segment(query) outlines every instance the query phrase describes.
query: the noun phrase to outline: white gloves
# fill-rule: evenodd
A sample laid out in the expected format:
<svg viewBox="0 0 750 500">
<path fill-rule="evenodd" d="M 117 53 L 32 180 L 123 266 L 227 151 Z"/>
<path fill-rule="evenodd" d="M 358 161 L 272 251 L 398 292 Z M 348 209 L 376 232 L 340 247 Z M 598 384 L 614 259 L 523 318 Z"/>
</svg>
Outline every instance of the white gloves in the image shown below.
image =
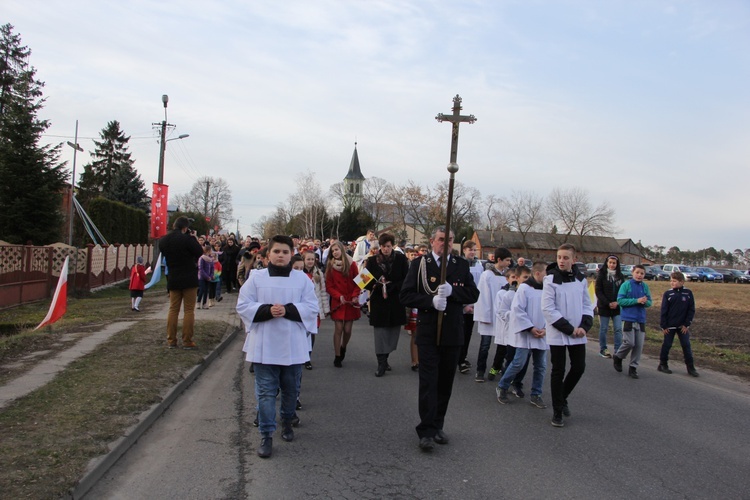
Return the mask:
<svg viewBox="0 0 750 500">
<path fill-rule="evenodd" d="M 449 283 L 445 283 L 439 286 L 437 291 L 439 297 L 446 298 L 450 296 L 452 292 L 452 287 Z"/>
<path fill-rule="evenodd" d="M 445 310 L 447 306 L 447 298 L 439 296 L 433 296 L 433 300 L 432 298 L 434 308 L 439 311 L 445 311 Z"/>
</svg>

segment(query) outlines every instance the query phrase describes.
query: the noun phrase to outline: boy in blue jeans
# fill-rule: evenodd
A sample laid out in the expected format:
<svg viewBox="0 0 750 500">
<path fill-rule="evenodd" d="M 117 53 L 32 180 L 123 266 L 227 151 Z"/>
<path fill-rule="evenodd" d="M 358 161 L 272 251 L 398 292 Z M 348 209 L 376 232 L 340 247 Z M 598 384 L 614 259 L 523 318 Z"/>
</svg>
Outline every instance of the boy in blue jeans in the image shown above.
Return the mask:
<svg viewBox="0 0 750 500">
<path fill-rule="evenodd" d="M 543 383 L 546 371 L 546 360 L 548 347 L 546 341 L 545 321 L 541 306 L 543 280 L 546 274 L 546 263 L 535 263 L 532 268 L 532 277 L 525 279 L 528 273 L 519 278 L 520 284 L 511 304 L 508 330 L 509 344 L 515 347 L 515 354 L 512 362 L 503 375 L 499 382 L 496 390 L 497 400 L 502 404 L 509 404 L 508 390 L 515 377 L 519 374 L 528 362 L 530 355 L 533 360 L 533 376 L 530 403 L 538 408 L 547 408 L 541 397 Z"/>
<path fill-rule="evenodd" d="M 621 308 L 621 316 L 623 323 L 623 343 L 613 357 L 614 367 L 618 372 L 622 372 L 622 360 L 626 358 L 629 352 L 631 353 L 628 375 L 634 379 L 638 379 L 637 369 L 642 352 L 645 339 L 646 308 L 652 305 L 651 295 L 648 285 L 644 282 L 645 272 L 645 267 L 641 264 L 633 266 L 632 277 L 621 285 L 617 297 L 617 301 Z"/>
<path fill-rule="evenodd" d="M 692 292 L 684 287 L 685 277 L 681 272 L 673 272 L 670 277 L 671 289 L 665 292 L 662 299 L 661 310 L 660 326 L 664 334 L 664 339 L 660 355 L 660 363 L 658 367 L 658 371 L 669 374 L 673 373 L 668 366 L 668 356 L 676 333 L 681 345 L 688 374 L 694 377 L 698 377 L 699 373 L 695 369 L 690 341 L 689 328 L 695 315 L 695 302 Z"/>
</svg>

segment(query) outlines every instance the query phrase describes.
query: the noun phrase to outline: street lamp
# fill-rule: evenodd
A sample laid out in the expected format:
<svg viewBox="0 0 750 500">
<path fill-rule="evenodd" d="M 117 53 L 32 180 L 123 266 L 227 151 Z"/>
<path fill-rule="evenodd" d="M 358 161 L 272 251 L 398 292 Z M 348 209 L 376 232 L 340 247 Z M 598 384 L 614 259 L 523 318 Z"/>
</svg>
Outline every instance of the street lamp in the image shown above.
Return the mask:
<svg viewBox="0 0 750 500">
<path fill-rule="evenodd" d="M 76 161 L 77 152 L 82 152 L 84 151 L 77 142 L 78 134 L 78 120 L 76 120 L 75 135 L 74 142 L 67 141 L 67 145 L 73 148 L 73 163 L 72 167 L 71 190 L 69 208 L 69 234 L 68 243 L 71 247 L 73 244 L 73 232 L 74 198 L 75 179 Z"/>
<path fill-rule="evenodd" d="M 160 125 L 161 129 L 160 152 L 158 178 L 158 183 L 163 185 L 164 162 L 166 143 L 173 140 L 183 139 L 190 136 L 187 134 L 182 134 L 175 138 L 170 139 L 166 139 L 166 130 L 168 126 L 175 126 L 167 123 L 167 113 L 168 95 L 162 95 L 162 104 L 163 102 L 165 116 L 163 121 L 159 124 L 154 123 L 153 125 Z"/>
</svg>

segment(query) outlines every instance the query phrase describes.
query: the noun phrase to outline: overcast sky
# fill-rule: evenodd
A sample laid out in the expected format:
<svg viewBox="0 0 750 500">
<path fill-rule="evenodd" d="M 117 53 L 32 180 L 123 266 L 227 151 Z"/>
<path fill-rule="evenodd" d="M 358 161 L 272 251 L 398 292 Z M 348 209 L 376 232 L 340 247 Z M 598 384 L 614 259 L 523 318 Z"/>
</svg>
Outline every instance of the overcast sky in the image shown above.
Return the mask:
<svg viewBox="0 0 750 500">
<path fill-rule="evenodd" d="M 118 120 L 130 140 L 135 165 L 149 189 L 158 176 L 158 133 L 151 125 L 164 119 L 161 94 L 169 94 L 168 120 L 177 126 L 170 135 L 190 134 L 190 138 L 168 142 L 164 176 L 172 195 L 187 192 L 197 178 L 205 175 L 224 178 L 232 188 L 235 214 L 242 234 L 296 189 L 295 176 L 312 170 L 324 190 L 345 176 L 356 139 L 363 175 L 402 184 L 411 179 L 426 185 L 447 179 L 451 125 L 434 120 L 436 113 L 450 113 L 453 95 L 461 94 L 465 114 L 475 114 L 477 123 L 461 126 L 457 180 L 490 195 L 505 196 L 520 188 L 547 195 L 552 188 L 586 187 L 594 204 L 607 201 L 616 209 L 619 238 L 695 250 L 710 246 L 731 250 L 750 247 L 750 182 L 750 2 L 745 0 L 641 1 L 457 1 L 361 0 L 189 1 L 108 1 L 3 0 L 0 23 L 10 22 L 32 52 L 31 61 L 45 85 L 46 105 L 41 115 L 52 123 L 45 139 L 53 143 L 71 140 L 79 119 L 79 143 L 88 151 L 109 120 Z M 78 155 L 76 178 L 90 156 Z M 65 148 L 62 158 L 72 166 L 72 149 Z"/>
</svg>

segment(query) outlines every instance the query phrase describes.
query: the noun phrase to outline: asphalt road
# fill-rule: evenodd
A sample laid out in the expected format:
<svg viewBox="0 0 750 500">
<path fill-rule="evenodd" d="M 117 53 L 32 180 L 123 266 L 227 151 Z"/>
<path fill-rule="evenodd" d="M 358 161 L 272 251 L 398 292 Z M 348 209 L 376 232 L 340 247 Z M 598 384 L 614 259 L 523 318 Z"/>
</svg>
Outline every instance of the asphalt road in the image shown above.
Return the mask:
<svg viewBox="0 0 750 500">
<path fill-rule="evenodd" d="M 243 334 L 201 376 L 85 497 L 92 499 L 230 499 L 241 498 L 286 499 L 295 497 L 368 499 L 395 498 L 428 499 L 548 498 L 603 499 L 750 498 L 750 386 L 730 377 L 703 370 L 699 379 L 690 378 L 679 363 L 672 361 L 673 375 L 656 372 L 656 360 L 644 358 L 637 381 L 613 370 L 611 361 L 599 357 L 591 343 L 587 356 L 587 370 L 569 401 L 572 413 L 563 429 L 550 426 L 551 409 L 540 410 L 528 404 L 528 396 L 504 406 L 495 401 L 494 383 L 477 384 L 472 376 L 457 374 L 445 427 L 451 441 L 428 454 L 417 448 L 417 374 L 409 369 L 408 336 L 403 333 L 398 351 L 391 356 L 392 373 L 376 379 L 371 327 L 362 319 L 356 324 L 343 369 L 332 366 L 332 322 L 324 321 L 313 354 L 314 369 L 303 373 L 301 424 L 292 443 L 282 441 L 277 429 L 272 459 L 259 459 L 255 453 L 259 440 L 258 430 L 251 425 L 254 415 L 253 381 L 241 354 Z M 474 363 L 479 339 L 474 335 L 470 358 Z M 544 382 L 545 400 L 549 404 L 548 381 Z M 530 370 L 525 385 L 530 386 Z"/>
</svg>

